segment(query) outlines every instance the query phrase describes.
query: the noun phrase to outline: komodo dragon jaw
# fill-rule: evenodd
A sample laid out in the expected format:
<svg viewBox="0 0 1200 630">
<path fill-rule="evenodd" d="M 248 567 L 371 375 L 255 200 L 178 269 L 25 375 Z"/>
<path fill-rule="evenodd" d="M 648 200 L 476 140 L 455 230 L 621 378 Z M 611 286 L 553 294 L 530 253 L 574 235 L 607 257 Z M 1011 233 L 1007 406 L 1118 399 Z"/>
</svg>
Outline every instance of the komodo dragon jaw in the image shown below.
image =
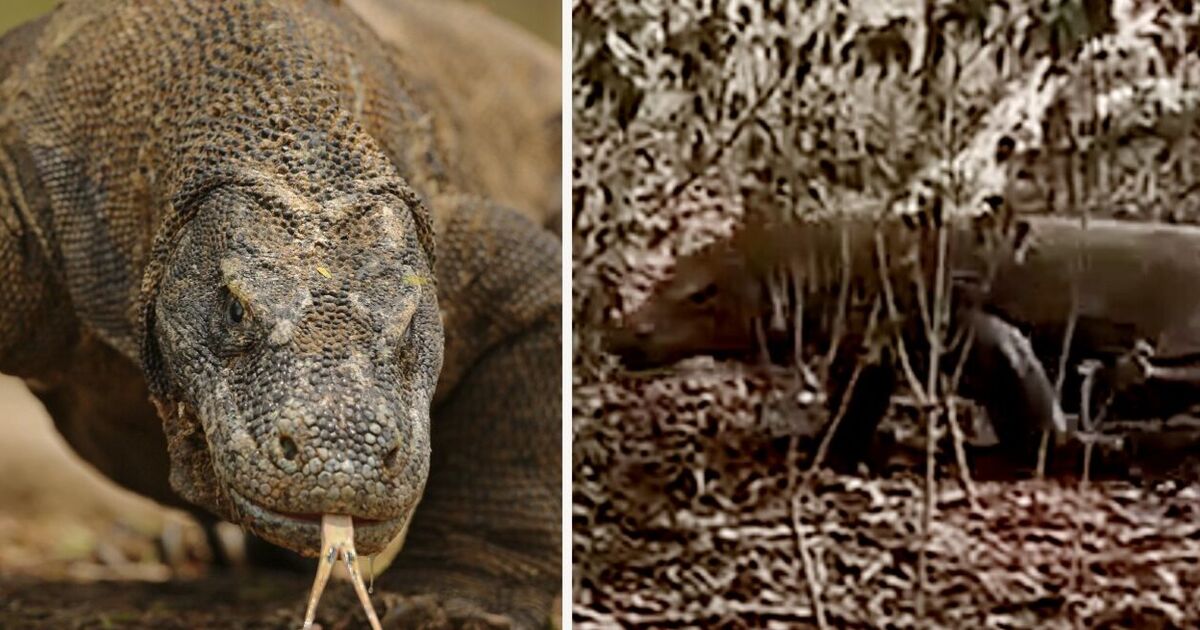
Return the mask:
<svg viewBox="0 0 1200 630">
<path fill-rule="evenodd" d="M 266 540 L 312 557 L 320 552 L 322 518 L 333 513 L 353 518 L 360 553 L 376 553 L 404 528 L 423 492 L 430 461 L 430 406 L 442 363 L 443 330 L 429 269 L 402 199 L 387 195 L 363 196 L 344 203 L 317 204 L 272 184 L 221 187 L 211 192 L 179 233 L 151 295 L 149 370 L 161 372 L 151 385 L 166 422 L 173 488 L 188 500 L 245 527 Z"/>
</svg>

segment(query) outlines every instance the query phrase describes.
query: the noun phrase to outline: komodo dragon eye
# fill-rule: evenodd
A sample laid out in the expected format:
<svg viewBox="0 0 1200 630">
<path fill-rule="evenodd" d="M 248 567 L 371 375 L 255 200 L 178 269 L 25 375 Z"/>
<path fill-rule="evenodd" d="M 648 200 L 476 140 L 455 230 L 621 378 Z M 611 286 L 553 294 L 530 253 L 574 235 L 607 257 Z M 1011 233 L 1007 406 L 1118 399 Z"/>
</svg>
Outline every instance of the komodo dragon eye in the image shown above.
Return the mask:
<svg viewBox="0 0 1200 630">
<path fill-rule="evenodd" d="M 245 307 L 241 300 L 231 295 L 227 309 L 227 314 L 229 322 L 235 325 L 242 323 L 246 314 Z"/>
<path fill-rule="evenodd" d="M 717 295 L 718 289 L 715 283 L 709 283 L 703 288 L 694 292 L 688 296 L 688 300 L 695 305 L 703 305 L 709 301 Z"/>
</svg>

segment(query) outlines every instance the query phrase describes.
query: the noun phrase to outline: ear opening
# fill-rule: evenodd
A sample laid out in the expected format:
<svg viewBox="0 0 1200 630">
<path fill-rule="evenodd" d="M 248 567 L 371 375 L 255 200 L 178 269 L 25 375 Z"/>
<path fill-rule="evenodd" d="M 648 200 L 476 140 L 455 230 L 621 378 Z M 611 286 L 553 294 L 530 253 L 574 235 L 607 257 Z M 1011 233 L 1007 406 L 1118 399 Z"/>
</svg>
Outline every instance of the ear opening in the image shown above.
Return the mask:
<svg viewBox="0 0 1200 630">
<path fill-rule="evenodd" d="M 154 312 L 155 300 L 150 298 L 142 307 L 142 311 L 140 331 L 142 335 L 141 354 L 141 362 L 151 399 L 159 409 L 160 417 L 165 418 L 164 412 L 170 411 L 163 407 L 174 406 L 174 401 L 168 399 L 168 391 L 165 366 L 154 329 L 156 320 Z"/>
</svg>

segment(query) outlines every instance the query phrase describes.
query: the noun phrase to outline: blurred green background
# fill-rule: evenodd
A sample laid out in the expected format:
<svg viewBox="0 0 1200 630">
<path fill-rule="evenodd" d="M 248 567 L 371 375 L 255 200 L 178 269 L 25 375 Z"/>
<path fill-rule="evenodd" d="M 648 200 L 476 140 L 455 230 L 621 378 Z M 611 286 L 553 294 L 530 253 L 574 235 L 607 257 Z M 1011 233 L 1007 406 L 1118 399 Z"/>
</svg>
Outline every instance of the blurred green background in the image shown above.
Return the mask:
<svg viewBox="0 0 1200 630">
<path fill-rule="evenodd" d="M 562 0 L 467 0 L 472 3 L 486 6 L 494 12 L 509 19 L 557 47 L 561 47 L 561 20 Z"/>
<path fill-rule="evenodd" d="M 556 47 L 561 45 L 561 31 L 560 20 L 562 4 L 560 0 L 465 0 L 470 3 L 485 6 L 494 12 L 511 20 Z M 60 0 L 0 0 L 0 32 L 4 32 L 16 25 L 50 10 Z M 436 2 L 442 0 L 417 0 L 428 2 Z"/>
<path fill-rule="evenodd" d="M 46 12 L 58 3 L 58 0 L 0 0 L 0 32 L 5 32 L 14 26 Z"/>
</svg>

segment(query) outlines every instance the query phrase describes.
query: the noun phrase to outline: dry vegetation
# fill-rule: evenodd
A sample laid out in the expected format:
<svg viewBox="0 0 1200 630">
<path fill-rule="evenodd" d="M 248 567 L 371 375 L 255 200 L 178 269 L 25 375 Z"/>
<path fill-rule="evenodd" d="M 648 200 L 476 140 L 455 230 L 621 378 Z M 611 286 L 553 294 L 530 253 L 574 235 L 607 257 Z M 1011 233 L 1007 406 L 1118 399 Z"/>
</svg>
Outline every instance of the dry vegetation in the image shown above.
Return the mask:
<svg viewBox="0 0 1200 630">
<path fill-rule="evenodd" d="M 955 477 L 921 478 L 921 456 L 915 473 L 868 479 L 807 473 L 805 445 L 823 429 L 792 402 L 794 376 L 706 359 L 638 378 L 624 373 L 600 349 L 598 329 L 635 309 L 678 256 L 721 238 L 748 217 L 903 211 L 931 217 L 996 212 L 1110 216 L 1143 221 L 1196 222 L 1200 216 L 1200 54 L 1200 6 L 1184 1 L 828 1 L 574 1 L 574 502 L 575 622 L 589 628 L 645 621 L 657 626 L 807 624 L 835 627 L 1190 627 L 1200 623 L 1200 535 L 1194 470 L 1174 471 L 1177 481 L 1113 481 L 1084 485 L 1073 479 L 974 482 L 974 501 Z M 912 384 L 934 403 L 946 400 L 944 383 L 934 378 Z M 923 442 L 923 428 L 894 419 L 893 434 Z"/>
</svg>

